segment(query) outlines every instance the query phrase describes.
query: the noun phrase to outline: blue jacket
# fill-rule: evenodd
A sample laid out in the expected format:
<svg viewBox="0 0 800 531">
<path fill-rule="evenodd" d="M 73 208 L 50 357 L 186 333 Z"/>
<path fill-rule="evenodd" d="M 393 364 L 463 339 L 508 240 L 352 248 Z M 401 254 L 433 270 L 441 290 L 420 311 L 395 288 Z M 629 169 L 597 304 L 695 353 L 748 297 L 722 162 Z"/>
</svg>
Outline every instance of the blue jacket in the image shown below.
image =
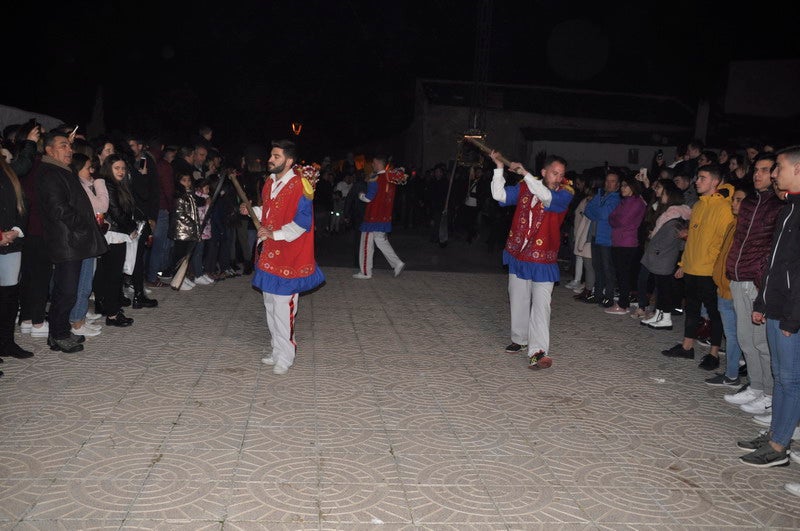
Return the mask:
<svg viewBox="0 0 800 531">
<path fill-rule="evenodd" d="M 590 228 L 590 234 L 593 228 L 595 231 L 594 242 L 598 245 L 610 247 L 612 244 L 611 233 L 612 231 L 609 222 L 609 217 L 612 211 L 617 207 L 620 202 L 620 196 L 619 192 L 615 192 L 607 194 L 601 189 L 591 200 L 585 208 L 584 215 L 591 220 L 594 227 Z"/>
</svg>

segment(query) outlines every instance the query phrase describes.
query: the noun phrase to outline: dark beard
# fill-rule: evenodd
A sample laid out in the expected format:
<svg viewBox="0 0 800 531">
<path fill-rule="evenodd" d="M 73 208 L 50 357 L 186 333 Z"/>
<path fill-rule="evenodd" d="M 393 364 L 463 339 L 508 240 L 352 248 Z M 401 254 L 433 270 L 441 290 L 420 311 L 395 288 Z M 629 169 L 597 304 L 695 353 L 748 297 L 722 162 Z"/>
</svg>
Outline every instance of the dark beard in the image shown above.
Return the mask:
<svg viewBox="0 0 800 531">
<path fill-rule="evenodd" d="M 281 164 L 283 165 L 277 166 L 276 166 L 270 170 L 272 174 L 273 173 L 278 176 L 282 175 L 285 169 L 286 165 L 286 163 Z"/>
</svg>

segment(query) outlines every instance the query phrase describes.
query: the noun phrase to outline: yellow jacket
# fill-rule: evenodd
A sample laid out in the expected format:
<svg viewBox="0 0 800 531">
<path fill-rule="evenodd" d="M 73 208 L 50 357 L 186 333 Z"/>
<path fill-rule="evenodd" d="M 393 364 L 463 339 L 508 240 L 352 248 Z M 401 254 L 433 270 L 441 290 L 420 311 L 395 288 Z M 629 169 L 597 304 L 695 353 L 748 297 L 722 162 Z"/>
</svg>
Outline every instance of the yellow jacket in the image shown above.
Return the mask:
<svg viewBox="0 0 800 531">
<path fill-rule="evenodd" d="M 712 276 L 717 289 L 718 296 L 722 298 L 730 300 L 732 296 L 730 288 L 730 281 L 726 275 L 726 261 L 733 242 L 733 238 L 736 228 L 736 223 L 734 220 L 726 230 L 721 249 L 719 254 L 715 262 Z"/>
<path fill-rule="evenodd" d="M 729 184 L 722 184 L 714 194 L 700 197 L 693 207 L 689 223 L 688 235 L 685 248 L 679 265 L 685 273 L 697 276 L 712 276 L 715 262 L 721 250 L 726 230 L 734 218 L 731 208 L 732 199 L 734 188 Z"/>
</svg>

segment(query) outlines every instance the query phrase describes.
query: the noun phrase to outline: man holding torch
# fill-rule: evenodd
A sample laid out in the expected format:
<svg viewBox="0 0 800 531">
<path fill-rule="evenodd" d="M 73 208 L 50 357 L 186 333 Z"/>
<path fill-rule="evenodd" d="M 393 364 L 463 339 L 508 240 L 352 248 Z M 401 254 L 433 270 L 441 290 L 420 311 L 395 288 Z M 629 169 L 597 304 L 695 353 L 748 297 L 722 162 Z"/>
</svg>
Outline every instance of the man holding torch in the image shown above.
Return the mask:
<svg viewBox="0 0 800 531">
<path fill-rule="evenodd" d="M 549 356 L 551 299 L 554 283 L 560 280 L 560 273 L 557 261 L 561 237 L 561 226 L 574 193 L 565 181 L 566 162 L 563 158 L 552 155 L 547 157 L 541 172 L 541 179 L 536 178 L 518 162 L 509 162 L 497 151 L 491 149 L 490 156 L 496 165 L 491 186 L 492 197 L 503 206 L 516 205 L 511 227 L 503 254 L 503 263 L 508 266 L 511 322 L 511 343 L 505 350 L 510 353 L 522 352 L 526 345 L 530 369 L 538 370 L 550 367 L 553 361 Z M 524 178 L 515 186 L 507 186 L 503 173 L 504 166 Z"/>
</svg>

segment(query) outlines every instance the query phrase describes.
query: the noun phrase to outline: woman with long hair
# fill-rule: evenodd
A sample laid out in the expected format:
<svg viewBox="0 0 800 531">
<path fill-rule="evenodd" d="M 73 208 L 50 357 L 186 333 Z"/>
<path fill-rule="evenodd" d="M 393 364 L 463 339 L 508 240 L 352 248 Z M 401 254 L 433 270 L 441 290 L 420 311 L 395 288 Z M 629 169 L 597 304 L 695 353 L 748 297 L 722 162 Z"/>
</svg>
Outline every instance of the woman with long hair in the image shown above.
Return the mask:
<svg viewBox="0 0 800 531">
<path fill-rule="evenodd" d="M 640 324 L 656 329 L 672 330 L 672 312 L 676 305 L 677 290 L 674 275 L 680 253 L 685 242 L 679 236 L 680 231 L 685 227 L 691 215 L 691 208 L 685 204 L 682 191 L 676 186 L 666 185 L 661 195 L 662 212 L 657 219 L 650 234 L 650 240 L 640 263 L 654 275 L 656 296 L 655 313 L 650 317 L 641 320 Z"/>
<path fill-rule="evenodd" d="M 101 326 L 90 322 L 100 318 L 100 314 L 88 314 L 88 298 L 92 291 L 97 257 L 89 257 L 82 261 L 78 290 L 75 305 L 71 311 L 69 319 L 75 335 L 94 336 L 100 334 Z M 109 200 L 107 188 L 103 179 L 94 179 L 95 163 L 91 157 L 80 153 L 74 153 L 70 165 L 71 169 L 78 177 L 92 205 L 98 223 L 104 223 L 105 214 L 108 210 Z"/>
<path fill-rule="evenodd" d="M 639 245 L 638 233 L 647 207 L 645 200 L 641 197 L 642 189 L 640 182 L 634 178 L 626 176 L 621 179 L 619 192 L 621 197 L 620 202 L 610 215 L 608 221 L 611 228 L 611 238 L 612 242 L 611 253 L 619 293 L 618 300 L 611 307 L 604 309 L 605 313 L 617 315 L 628 314 L 630 301 L 632 269 L 636 263 L 636 258 Z"/>
<path fill-rule="evenodd" d="M 0 360 L 5 356 L 17 358 L 27 358 L 33 356 L 32 352 L 23 349 L 15 343 L 14 336 L 15 323 L 19 306 L 19 282 L 21 263 L 22 240 L 24 236 L 23 228 L 26 224 L 26 207 L 23 192 L 18 177 L 4 157 L 0 157 Z"/>
<path fill-rule="evenodd" d="M 134 320 L 125 316 L 121 308 L 120 294 L 123 282 L 123 267 L 126 254 L 126 243 L 138 238 L 137 226 L 134 220 L 134 200 L 127 181 L 127 165 L 124 158 L 118 154 L 110 154 L 100 168 L 99 175 L 105 182 L 108 191 L 109 207 L 104 221 L 109 225 L 105 237 L 109 250 L 98 258 L 94 281 L 95 303 L 95 312 L 106 315 L 106 326 L 130 327 Z"/>
</svg>

